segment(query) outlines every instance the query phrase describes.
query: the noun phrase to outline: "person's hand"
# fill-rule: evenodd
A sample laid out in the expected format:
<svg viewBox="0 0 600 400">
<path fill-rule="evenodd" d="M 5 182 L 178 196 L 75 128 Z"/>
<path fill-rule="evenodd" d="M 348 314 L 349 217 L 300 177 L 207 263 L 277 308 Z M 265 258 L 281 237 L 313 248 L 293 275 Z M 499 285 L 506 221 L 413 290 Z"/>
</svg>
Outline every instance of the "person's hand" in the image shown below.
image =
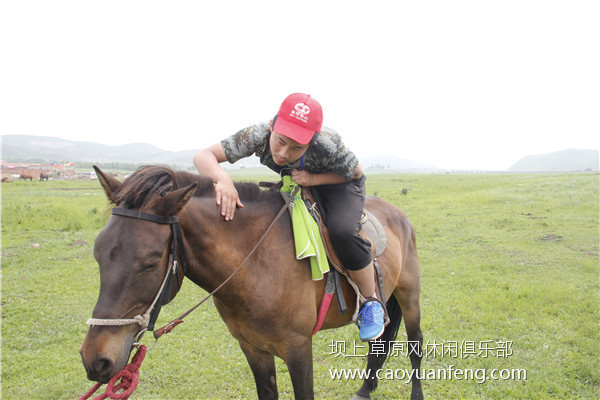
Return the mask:
<svg viewBox="0 0 600 400">
<path fill-rule="evenodd" d="M 301 186 L 308 187 L 313 186 L 314 184 L 314 176 L 313 174 L 306 171 L 307 170 L 302 170 L 294 169 L 292 172 L 292 178 L 295 183 Z"/>
<path fill-rule="evenodd" d="M 237 191 L 230 177 L 218 181 L 215 186 L 216 196 L 216 204 L 221 206 L 221 215 L 228 221 L 233 219 L 236 207 L 243 207 Z"/>
</svg>

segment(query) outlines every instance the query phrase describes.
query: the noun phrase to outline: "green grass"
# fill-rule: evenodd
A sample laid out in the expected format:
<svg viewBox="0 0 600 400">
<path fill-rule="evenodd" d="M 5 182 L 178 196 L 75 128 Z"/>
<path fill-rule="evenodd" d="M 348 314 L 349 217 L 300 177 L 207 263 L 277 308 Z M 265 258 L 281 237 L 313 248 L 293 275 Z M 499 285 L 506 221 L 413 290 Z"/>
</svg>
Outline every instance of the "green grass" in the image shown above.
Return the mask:
<svg viewBox="0 0 600 400">
<path fill-rule="evenodd" d="M 462 398 L 502 399 L 507 398 L 599 398 L 600 388 L 600 356 L 599 175 L 591 174 L 403 175 L 369 175 L 366 189 L 396 205 L 408 215 L 415 227 L 422 271 L 422 331 L 429 351 L 437 344 L 457 347 L 456 353 L 429 354 L 423 361 L 423 369 L 518 369 L 526 370 L 527 379 L 488 380 L 479 384 L 476 379 L 427 379 L 422 383 L 425 397 L 439 399 Z M 87 330 L 85 321 L 91 314 L 99 289 L 98 269 L 92 254 L 93 240 L 108 219 L 107 202 L 97 182 L 54 181 L 2 183 L 2 373 L 2 399 L 72 399 L 83 395 L 93 384 L 87 380 L 77 350 Z M 132 399 L 243 399 L 256 397 L 252 375 L 243 354 L 210 303 L 190 315 L 185 322 L 149 352 L 141 368 L 140 384 Z M 355 380 L 332 380 L 329 375 L 330 368 L 363 368 L 365 357 L 350 357 L 357 332 L 352 325 L 341 329 L 319 332 L 314 339 L 314 374 L 317 399 L 348 399 L 361 383 Z M 187 281 L 177 298 L 163 310 L 158 323 L 165 322 L 194 305 L 205 293 Z M 397 379 L 381 381 L 374 399 L 410 398 L 410 386 Z M 285 364 L 277 360 L 279 397 L 290 400 L 294 396 Z M 467 355 L 461 348 L 488 346 L 498 350 L 509 349 L 508 355 Z M 390 359 L 384 368 L 397 369 L 411 368 L 407 358 L 398 354 Z M 331 344 L 337 341 L 346 342 L 345 356 L 333 356 Z M 398 341 L 406 340 L 402 327 Z M 251 180 L 266 179 L 252 175 Z"/>
</svg>

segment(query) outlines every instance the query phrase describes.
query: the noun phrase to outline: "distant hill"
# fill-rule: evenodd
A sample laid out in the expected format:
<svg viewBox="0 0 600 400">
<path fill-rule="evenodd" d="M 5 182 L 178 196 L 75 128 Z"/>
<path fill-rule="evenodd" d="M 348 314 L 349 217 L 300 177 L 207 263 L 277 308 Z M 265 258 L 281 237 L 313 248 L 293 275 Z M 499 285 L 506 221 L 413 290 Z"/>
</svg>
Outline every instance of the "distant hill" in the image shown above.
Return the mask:
<svg viewBox="0 0 600 400">
<path fill-rule="evenodd" d="M 192 156 L 199 150 L 192 150 L 176 152 L 167 151 L 146 143 L 134 143 L 117 146 L 111 146 L 89 142 L 65 140 L 57 137 L 50 137 L 26 135 L 2 135 L 2 156 L 3 160 L 15 162 L 31 162 L 31 160 L 43 160 L 47 162 L 116 162 L 139 163 L 159 163 L 175 165 L 191 165 Z"/>
<path fill-rule="evenodd" d="M 191 167 L 193 155 L 201 149 L 195 149 L 175 152 L 167 151 L 146 143 L 135 143 L 117 146 L 111 146 L 90 142 L 64 140 L 57 137 L 51 137 L 27 135 L 2 135 L 2 159 L 11 162 L 53 162 L 57 163 L 66 162 L 123 162 L 137 164 L 146 164 L 157 163 L 183 167 Z M 361 158 L 361 163 L 364 168 L 377 171 L 392 170 L 419 171 L 439 169 L 435 166 L 422 164 L 390 155 L 377 156 Z M 259 159 L 254 157 L 241 160 L 235 163 L 235 167 L 225 163 L 224 168 L 251 168 L 260 166 Z"/>
<path fill-rule="evenodd" d="M 25 162 L 34 163 L 53 162 L 57 163 L 68 162 L 83 162 L 100 163 L 117 162 L 137 164 L 165 164 L 185 168 L 191 167 L 193 156 L 199 149 L 174 152 L 164 150 L 147 143 L 134 143 L 117 146 L 111 146 L 90 142 L 66 140 L 58 137 L 53 137 L 26 135 L 2 135 L 2 159 L 11 162 Z M 599 150 L 579 150 L 571 149 L 548 154 L 526 156 L 509 168 L 510 172 L 531 171 L 599 171 Z M 376 173 L 389 171 L 420 172 L 442 170 L 438 166 L 420 163 L 391 155 L 379 155 L 359 158 L 364 169 Z M 224 168 L 251 168 L 260 166 L 258 158 L 252 157 L 238 161 L 235 165 L 225 164 Z"/>
<path fill-rule="evenodd" d="M 561 171 L 599 171 L 599 150 L 589 150 L 569 149 L 546 154 L 532 155 L 524 157 L 509 168 L 508 171 L 516 172 L 518 171 L 526 172 Z"/>
</svg>

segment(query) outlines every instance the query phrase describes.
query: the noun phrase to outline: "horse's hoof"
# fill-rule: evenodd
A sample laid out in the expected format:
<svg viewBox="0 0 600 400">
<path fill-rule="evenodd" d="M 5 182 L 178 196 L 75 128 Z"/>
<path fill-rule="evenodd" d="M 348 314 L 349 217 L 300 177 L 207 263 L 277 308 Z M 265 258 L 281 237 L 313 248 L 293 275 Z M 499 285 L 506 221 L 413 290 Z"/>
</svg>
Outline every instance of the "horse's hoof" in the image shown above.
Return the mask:
<svg viewBox="0 0 600 400">
<path fill-rule="evenodd" d="M 369 400 L 371 399 L 369 395 L 369 397 L 364 397 L 357 394 L 355 394 L 351 400 Z"/>
</svg>

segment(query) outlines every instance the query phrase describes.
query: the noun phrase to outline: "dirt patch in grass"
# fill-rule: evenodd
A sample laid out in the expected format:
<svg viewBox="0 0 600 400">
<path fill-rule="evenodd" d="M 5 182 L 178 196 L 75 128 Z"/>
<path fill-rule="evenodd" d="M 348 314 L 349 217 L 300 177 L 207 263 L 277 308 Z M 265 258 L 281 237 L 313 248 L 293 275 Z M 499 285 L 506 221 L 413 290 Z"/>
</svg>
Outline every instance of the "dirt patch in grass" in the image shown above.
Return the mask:
<svg viewBox="0 0 600 400">
<path fill-rule="evenodd" d="M 559 235 L 551 234 L 547 234 L 547 235 L 540 237 L 539 240 L 544 241 L 561 241 L 563 237 Z"/>
</svg>

